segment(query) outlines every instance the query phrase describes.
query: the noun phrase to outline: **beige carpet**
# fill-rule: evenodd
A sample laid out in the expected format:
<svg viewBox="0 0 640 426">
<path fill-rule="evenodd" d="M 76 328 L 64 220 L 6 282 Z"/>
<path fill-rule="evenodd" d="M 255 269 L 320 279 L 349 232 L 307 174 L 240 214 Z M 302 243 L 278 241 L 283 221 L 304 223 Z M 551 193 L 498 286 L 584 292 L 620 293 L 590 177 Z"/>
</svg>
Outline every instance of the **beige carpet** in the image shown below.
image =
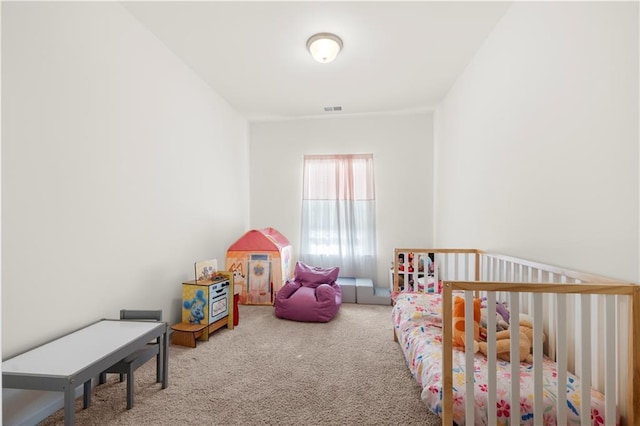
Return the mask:
<svg viewBox="0 0 640 426">
<path fill-rule="evenodd" d="M 76 401 L 76 425 L 390 425 L 440 425 L 440 418 L 430 413 L 420 398 L 420 390 L 406 367 L 400 348 L 393 338 L 389 306 L 343 304 L 337 316 L 329 323 L 302 323 L 277 319 L 271 306 L 240 306 L 239 324 L 234 330 L 220 329 L 207 342 L 198 342 L 196 349 L 170 345 L 169 386 L 163 390 L 155 381 L 155 362 L 151 361 L 136 371 L 135 402 L 133 409 L 126 411 L 126 385 L 118 381 L 117 375 L 110 375 L 107 383 L 94 389 L 91 408 L 82 411 L 82 397 Z M 43 422 L 43 426 L 63 424 L 63 414 L 61 409 Z"/>
</svg>

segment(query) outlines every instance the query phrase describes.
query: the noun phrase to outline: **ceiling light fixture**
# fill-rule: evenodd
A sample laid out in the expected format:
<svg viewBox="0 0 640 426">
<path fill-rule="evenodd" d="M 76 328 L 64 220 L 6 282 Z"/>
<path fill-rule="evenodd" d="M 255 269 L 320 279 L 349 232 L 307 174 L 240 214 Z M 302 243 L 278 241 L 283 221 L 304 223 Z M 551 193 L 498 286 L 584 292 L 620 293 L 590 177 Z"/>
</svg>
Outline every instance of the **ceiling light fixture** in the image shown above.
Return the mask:
<svg viewBox="0 0 640 426">
<path fill-rule="evenodd" d="M 334 60 L 343 47 L 343 42 L 337 35 L 330 33 L 318 33 L 309 38 L 306 44 L 307 48 L 315 60 L 321 63 L 328 63 Z"/>
</svg>

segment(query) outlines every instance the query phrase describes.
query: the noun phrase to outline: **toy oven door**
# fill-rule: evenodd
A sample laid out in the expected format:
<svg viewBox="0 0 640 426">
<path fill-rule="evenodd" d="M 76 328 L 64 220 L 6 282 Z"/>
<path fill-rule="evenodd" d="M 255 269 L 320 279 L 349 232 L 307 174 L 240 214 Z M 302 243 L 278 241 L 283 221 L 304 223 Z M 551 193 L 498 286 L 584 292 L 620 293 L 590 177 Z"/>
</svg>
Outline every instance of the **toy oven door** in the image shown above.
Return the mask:
<svg viewBox="0 0 640 426">
<path fill-rule="evenodd" d="M 209 316 L 209 323 L 212 323 L 228 315 L 228 305 L 227 301 L 228 297 L 228 288 L 224 286 L 224 288 L 216 290 L 211 291 L 210 303 Z"/>
</svg>

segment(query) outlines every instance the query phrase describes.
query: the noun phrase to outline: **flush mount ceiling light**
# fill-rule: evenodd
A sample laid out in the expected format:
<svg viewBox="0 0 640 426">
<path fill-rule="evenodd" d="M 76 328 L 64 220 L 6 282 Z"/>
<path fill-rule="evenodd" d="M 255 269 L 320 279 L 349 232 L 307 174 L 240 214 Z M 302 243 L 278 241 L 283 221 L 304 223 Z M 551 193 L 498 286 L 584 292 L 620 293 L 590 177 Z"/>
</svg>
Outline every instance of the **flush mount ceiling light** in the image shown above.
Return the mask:
<svg viewBox="0 0 640 426">
<path fill-rule="evenodd" d="M 306 44 L 307 48 L 315 60 L 321 63 L 328 63 L 334 60 L 344 45 L 342 41 L 337 35 L 330 33 L 318 33 L 309 38 Z"/>
</svg>

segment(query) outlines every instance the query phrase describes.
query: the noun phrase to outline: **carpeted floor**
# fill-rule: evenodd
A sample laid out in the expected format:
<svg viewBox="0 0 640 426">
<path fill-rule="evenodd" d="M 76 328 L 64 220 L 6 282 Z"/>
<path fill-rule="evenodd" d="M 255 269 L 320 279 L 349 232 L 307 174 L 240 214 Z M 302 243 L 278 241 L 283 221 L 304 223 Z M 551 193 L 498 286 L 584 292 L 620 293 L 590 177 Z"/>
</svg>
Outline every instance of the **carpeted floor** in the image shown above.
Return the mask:
<svg viewBox="0 0 640 426">
<path fill-rule="evenodd" d="M 94 389 L 91 408 L 82 411 L 82 397 L 76 401 L 76 425 L 398 425 L 440 425 L 440 418 L 430 413 L 420 398 L 420 390 L 406 367 L 400 348 L 393 338 L 389 306 L 343 304 L 337 316 L 329 323 L 301 323 L 276 319 L 270 306 L 240 306 L 239 325 L 233 330 L 222 329 L 215 332 L 208 342 L 198 342 L 196 349 L 171 345 L 169 363 L 169 387 L 163 390 L 155 381 L 155 361 L 149 362 L 136 371 L 135 407 L 126 411 L 126 383 L 120 383 L 116 375 L 109 375 L 109 382 Z M 42 422 L 42 426 L 63 425 L 63 413 L 62 409 Z"/>
</svg>

